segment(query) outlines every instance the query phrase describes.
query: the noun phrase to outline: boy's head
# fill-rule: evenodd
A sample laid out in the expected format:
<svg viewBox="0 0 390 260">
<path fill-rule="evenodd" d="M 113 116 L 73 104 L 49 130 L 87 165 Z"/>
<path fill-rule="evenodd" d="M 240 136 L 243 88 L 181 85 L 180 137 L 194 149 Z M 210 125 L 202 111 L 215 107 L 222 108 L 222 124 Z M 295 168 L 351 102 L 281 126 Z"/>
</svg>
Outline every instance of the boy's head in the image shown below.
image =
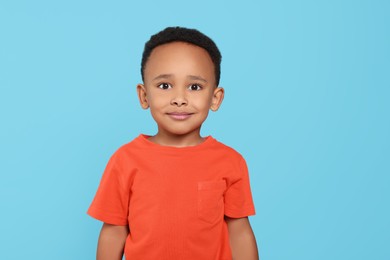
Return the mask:
<svg viewBox="0 0 390 260">
<path fill-rule="evenodd" d="M 145 80 L 144 74 L 146 65 L 149 58 L 153 50 L 157 47 L 161 45 L 173 42 L 184 42 L 189 43 L 202 48 L 207 51 L 214 65 L 214 69 L 216 86 L 219 86 L 220 74 L 221 54 L 218 48 L 214 42 L 207 36 L 197 30 L 180 27 L 169 27 L 152 36 L 148 42 L 146 42 L 142 58 L 141 66 L 141 70 L 142 80 Z"/>
<path fill-rule="evenodd" d="M 192 136 L 199 141 L 201 127 L 208 115 L 209 110 L 216 111 L 220 106 L 224 96 L 224 88 L 218 87 L 221 56 L 215 44 L 206 36 L 195 30 L 176 27 L 166 29 L 151 37 L 150 41 L 146 43 L 142 61 L 142 75 L 144 83 L 137 85 L 138 98 L 143 109 L 150 108 L 151 114 L 158 126 L 158 132 L 156 136 L 184 137 Z"/>
</svg>

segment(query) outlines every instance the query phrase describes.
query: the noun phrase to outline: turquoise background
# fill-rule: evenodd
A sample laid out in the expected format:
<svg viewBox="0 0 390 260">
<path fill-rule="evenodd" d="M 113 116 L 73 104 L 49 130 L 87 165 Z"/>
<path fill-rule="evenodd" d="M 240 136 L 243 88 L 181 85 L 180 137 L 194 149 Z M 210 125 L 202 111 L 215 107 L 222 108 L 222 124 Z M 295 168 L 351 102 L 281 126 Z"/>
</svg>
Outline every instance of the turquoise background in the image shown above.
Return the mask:
<svg viewBox="0 0 390 260">
<path fill-rule="evenodd" d="M 139 70 L 143 46 L 150 36 L 167 26 L 177 25 L 200 29 L 216 41 L 223 55 L 221 86 L 225 87 L 226 97 L 219 112 L 211 114 L 203 129 L 204 136 L 210 134 L 245 155 L 250 170 L 257 215 L 250 218 L 263 260 L 390 259 L 390 209 L 389 205 L 390 163 L 390 2 L 377 0 L 363 1 L 202 1 L 12 1 L 4 1 L 0 1 L 0 175 L 0 259 L 8 260 L 17 259 L 94 259 L 98 235 L 101 223 L 89 217 L 85 213 L 93 197 L 108 159 L 117 148 L 142 133 L 153 134 L 156 128 L 148 111 L 143 111 L 137 101 L 135 87 L 141 80 Z"/>
</svg>

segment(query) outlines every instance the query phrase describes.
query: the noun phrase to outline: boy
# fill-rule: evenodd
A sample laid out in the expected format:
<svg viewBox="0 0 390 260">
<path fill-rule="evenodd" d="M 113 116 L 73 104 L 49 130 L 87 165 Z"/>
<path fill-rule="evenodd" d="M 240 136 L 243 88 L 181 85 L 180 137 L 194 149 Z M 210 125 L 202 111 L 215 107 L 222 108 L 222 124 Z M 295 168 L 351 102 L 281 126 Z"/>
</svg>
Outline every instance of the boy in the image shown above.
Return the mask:
<svg viewBox="0 0 390 260">
<path fill-rule="evenodd" d="M 141 135 L 131 142 L 120 147 L 109 160 L 96 195 L 88 211 L 89 215 L 104 222 L 98 241 L 97 260 L 121 260 L 124 252 L 126 259 L 150 260 L 199 260 L 258 259 L 256 241 L 247 217 L 255 214 L 250 188 L 246 163 L 240 154 L 209 136 L 200 137 L 200 129 L 210 110 L 217 111 L 224 97 L 224 90 L 219 86 L 221 55 L 215 43 L 208 37 L 196 30 L 178 27 L 169 27 L 153 36 L 145 45 L 141 66 L 141 73 L 144 84 L 137 85 L 138 98 L 143 109 L 149 109 L 158 127 L 158 132 L 153 136 Z"/>
</svg>

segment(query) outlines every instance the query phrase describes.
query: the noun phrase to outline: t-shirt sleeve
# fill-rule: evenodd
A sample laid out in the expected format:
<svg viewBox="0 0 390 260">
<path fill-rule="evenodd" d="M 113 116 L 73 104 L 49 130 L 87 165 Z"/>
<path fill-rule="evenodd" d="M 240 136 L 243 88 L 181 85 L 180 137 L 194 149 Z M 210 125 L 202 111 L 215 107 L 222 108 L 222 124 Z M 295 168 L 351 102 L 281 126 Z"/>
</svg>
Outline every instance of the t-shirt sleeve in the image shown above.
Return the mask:
<svg viewBox="0 0 390 260">
<path fill-rule="evenodd" d="M 111 157 L 105 169 L 95 196 L 87 212 L 88 215 L 103 222 L 115 225 L 127 225 L 128 208 L 130 197 L 130 192 L 127 184 L 128 182 L 124 176 L 124 171 L 120 164 L 117 152 Z"/>
<path fill-rule="evenodd" d="M 245 161 L 241 156 L 238 166 L 234 167 L 235 171 L 234 176 L 228 184 L 227 189 L 225 193 L 225 215 L 232 218 L 239 218 L 248 216 L 255 215 L 255 209 L 253 201 L 252 196 L 250 185 L 248 169 Z"/>
</svg>

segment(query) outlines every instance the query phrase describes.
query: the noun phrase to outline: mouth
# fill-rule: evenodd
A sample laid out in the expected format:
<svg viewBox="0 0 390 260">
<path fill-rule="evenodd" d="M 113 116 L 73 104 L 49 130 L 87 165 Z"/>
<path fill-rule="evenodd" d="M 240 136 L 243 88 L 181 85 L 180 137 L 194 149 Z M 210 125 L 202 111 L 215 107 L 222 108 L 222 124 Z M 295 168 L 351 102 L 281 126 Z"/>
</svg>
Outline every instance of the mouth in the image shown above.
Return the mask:
<svg viewBox="0 0 390 260">
<path fill-rule="evenodd" d="M 168 116 L 175 120 L 185 120 L 187 119 L 193 115 L 193 113 L 181 112 L 173 112 L 171 113 L 167 113 Z"/>
</svg>

